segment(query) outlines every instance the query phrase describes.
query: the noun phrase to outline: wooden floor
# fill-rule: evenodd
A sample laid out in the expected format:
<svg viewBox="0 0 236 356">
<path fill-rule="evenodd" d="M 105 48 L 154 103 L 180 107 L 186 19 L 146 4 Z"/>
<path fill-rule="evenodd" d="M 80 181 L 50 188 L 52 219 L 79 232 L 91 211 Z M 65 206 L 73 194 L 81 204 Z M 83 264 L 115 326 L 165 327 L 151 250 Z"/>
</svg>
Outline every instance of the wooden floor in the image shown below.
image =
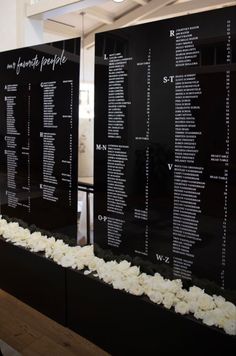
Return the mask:
<svg viewBox="0 0 236 356">
<path fill-rule="evenodd" d="M 0 291 L 0 338 L 23 355 L 28 356 L 34 356 L 38 355 L 45 356 L 68 356 L 72 355 L 87 356 L 107 356 L 108 354 L 90 342 L 68 329 L 60 325 L 8 294 L 1 290 Z"/>
</svg>

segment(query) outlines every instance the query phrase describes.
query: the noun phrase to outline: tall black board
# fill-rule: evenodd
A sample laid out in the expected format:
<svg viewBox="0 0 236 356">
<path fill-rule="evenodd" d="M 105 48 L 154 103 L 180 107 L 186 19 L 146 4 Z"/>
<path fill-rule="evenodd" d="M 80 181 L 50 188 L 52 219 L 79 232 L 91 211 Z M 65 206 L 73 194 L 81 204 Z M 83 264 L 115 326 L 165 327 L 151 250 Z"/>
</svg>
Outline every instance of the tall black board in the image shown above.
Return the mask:
<svg viewBox="0 0 236 356">
<path fill-rule="evenodd" d="M 18 219 L 42 229 L 63 234 L 73 239 L 77 238 L 77 209 L 78 123 L 80 38 L 19 49 L 0 53 L 0 161 L 0 185 L 1 213 L 9 217 Z"/>
<path fill-rule="evenodd" d="M 217 10 L 125 28 L 96 35 L 95 119 L 95 251 L 97 255 L 110 258 L 122 256 L 149 268 L 160 271 L 170 278 L 180 278 L 187 281 L 220 288 L 231 293 L 231 297 L 235 299 L 236 283 L 234 272 L 236 268 L 236 63 L 236 6 Z"/>
</svg>

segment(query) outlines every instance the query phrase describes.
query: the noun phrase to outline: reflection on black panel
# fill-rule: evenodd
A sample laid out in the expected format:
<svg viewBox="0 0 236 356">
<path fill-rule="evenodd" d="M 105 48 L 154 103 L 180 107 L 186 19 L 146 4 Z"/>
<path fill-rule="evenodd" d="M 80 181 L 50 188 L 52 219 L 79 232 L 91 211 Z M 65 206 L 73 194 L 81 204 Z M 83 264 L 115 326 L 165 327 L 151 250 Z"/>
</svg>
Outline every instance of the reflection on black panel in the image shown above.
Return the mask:
<svg viewBox="0 0 236 356">
<path fill-rule="evenodd" d="M 214 65 L 216 61 L 215 59 L 216 53 L 215 47 L 211 47 L 207 46 L 201 48 L 201 63 L 203 66 L 206 65 Z"/>
</svg>

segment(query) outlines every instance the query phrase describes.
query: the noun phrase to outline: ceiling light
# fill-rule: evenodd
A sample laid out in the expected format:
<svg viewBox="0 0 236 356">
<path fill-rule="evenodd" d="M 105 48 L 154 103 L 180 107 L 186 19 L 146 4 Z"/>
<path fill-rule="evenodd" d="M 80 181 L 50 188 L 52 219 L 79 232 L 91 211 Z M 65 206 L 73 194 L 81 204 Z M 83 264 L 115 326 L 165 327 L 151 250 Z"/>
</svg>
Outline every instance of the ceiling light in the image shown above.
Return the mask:
<svg viewBox="0 0 236 356">
<path fill-rule="evenodd" d="M 119 3 L 125 1 L 123 0 L 113 0 L 114 2 Z"/>
</svg>

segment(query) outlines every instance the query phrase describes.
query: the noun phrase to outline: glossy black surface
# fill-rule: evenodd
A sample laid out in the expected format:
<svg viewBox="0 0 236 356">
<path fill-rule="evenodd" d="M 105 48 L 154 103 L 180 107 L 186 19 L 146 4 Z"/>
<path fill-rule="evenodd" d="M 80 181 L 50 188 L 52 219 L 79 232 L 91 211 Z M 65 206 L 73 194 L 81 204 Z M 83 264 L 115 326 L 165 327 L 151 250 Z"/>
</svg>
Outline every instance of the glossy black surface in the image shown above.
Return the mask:
<svg viewBox="0 0 236 356">
<path fill-rule="evenodd" d="M 228 356 L 234 356 L 236 349 L 236 337 L 227 335 L 221 330 L 217 328 L 207 326 L 190 316 L 182 315 L 176 313 L 172 310 L 168 310 L 161 306 L 153 303 L 147 298 L 132 295 L 120 290 L 114 290 L 111 285 L 106 284 L 91 275 L 85 276 L 83 272 L 67 269 L 67 315 L 68 327 L 93 342 L 112 355 L 128 356 L 131 355 L 172 355 L 176 353 L 186 356 L 202 355 L 206 356 L 214 352 L 218 355 L 224 354 Z"/>
<path fill-rule="evenodd" d="M 66 325 L 66 270 L 41 254 L 28 251 L 24 248 L 19 247 L 6 242 L 1 236 L 0 238 L 0 288 L 13 295 L 20 300 L 41 312 L 61 324 Z"/>
<path fill-rule="evenodd" d="M 114 255 L 127 255 L 136 263 L 141 263 L 141 259 L 152 262 L 155 268 L 171 278 L 182 278 L 187 281 L 222 289 L 235 299 L 236 283 L 235 275 L 236 267 L 236 104 L 236 7 L 223 9 L 126 28 L 96 35 L 95 142 L 95 234 L 96 254 L 110 258 Z"/>
<path fill-rule="evenodd" d="M 77 196 L 78 130 L 79 79 L 80 38 L 65 41 L 8 51 L 0 54 L 0 102 L 1 166 L 0 170 L 1 178 L 1 214 L 20 219 L 29 224 L 34 224 L 39 228 L 63 234 L 73 239 L 77 238 Z"/>
</svg>

